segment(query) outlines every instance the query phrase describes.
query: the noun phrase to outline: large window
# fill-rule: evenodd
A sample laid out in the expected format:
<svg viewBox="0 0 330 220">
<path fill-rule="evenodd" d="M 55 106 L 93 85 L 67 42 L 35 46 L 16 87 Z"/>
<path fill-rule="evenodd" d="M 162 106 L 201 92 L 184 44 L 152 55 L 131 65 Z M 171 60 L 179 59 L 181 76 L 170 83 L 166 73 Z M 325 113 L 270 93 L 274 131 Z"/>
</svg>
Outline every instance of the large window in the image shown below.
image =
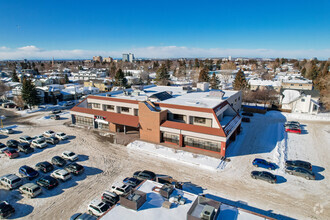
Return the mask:
<svg viewBox="0 0 330 220">
<path fill-rule="evenodd" d="M 98 124 L 99 128 L 100 129 L 105 130 L 109 130 L 109 125 L 108 124 L 100 123 Z"/>
<path fill-rule="evenodd" d="M 93 103 L 93 108 L 100 108 L 100 104 L 96 103 Z"/>
<path fill-rule="evenodd" d="M 106 105 L 106 110 L 109 111 L 114 111 L 115 107 L 114 105 Z"/>
<path fill-rule="evenodd" d="M 185 119 L 184 115 L 178 114 L 173 114 L 173 120 L 180 121 L 184 122 L 185 120 Z"/>
<path fill-rule="evenodd" d="M 221 143 L 219 142 L 210 141 L 196 138 L 190 137 L 185 136 L 184 139 L 184 144 L 187 146 L 199 148 L 207 150 L 215 151 L 216 152 L 220 152 L 221 148 Z"/>
<path fill-rule="evenodd" d="M 205 124 L 206 122 L 206 118 L 196 117 L 194 117 L 194 123 Z"/>
<path fill-rule="evenodd" d="M 125 107 L 121 107 L 121 112 L 128 113 L 129 113 L 129 108 Z"/>
<path fill-rule="evenodd" d="M 84 117 L 82 116 L 76 116 L 76 124 L 80 125 L 93 126 L 93 118 Z"/>
<path fill-rule="evenodd" d="M 165 132 L 163 136 L 164 141 L 173 143 L 178 144 L 179 144 L 179 135 Z"/>
</svg>

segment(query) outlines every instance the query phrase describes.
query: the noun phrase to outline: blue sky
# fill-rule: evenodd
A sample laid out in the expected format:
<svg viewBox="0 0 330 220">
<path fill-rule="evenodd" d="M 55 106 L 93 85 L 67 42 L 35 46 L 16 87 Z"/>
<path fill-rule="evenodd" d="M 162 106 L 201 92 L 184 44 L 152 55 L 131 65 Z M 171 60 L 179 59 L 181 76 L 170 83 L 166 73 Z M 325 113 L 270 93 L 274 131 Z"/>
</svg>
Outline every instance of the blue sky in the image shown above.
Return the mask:
<svg viewBox="0 0 330 220">
<path fill-rule="evenodd" d="M 30 1 L 20 0 L 0 0 L 0 59 L 27 58 L 45 58 L 54 56 L 58 58 L 88 58 L 94 54 L 119 57 L 122 52 L 135 52 L 137 57 L 208 57 L 225 56 L 229 55 L 238 56 L 244 56 L 275 57 L 280 56 L 301 58 L 316 56 L 322 58 L 330 58 L 330 0 L 290 0 L 266 1 L 262 0 L 208 1 L 119 1 L 49 0 Z"/>
</svg>

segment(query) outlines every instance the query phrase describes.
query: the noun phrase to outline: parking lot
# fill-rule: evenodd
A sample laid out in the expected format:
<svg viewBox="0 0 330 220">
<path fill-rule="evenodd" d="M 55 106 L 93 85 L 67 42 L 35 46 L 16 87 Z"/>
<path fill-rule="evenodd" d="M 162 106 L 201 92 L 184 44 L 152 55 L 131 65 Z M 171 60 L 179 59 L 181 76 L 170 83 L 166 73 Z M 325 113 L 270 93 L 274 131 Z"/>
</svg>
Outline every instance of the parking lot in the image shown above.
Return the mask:
<svg viewBox="0 0 330 220">
<path fill-rule="evenodd" d="M 17 139 L 23 135 L 36 136 L 47 130 L 66 133 L 70 138 L 54 146 L 50 145 L 43 149 L 37 149 L 34 153 L 26 155 L 22 154 L 18 158 L 10 159 L 1 154 L 0 163 L 0 176 L 11 173 L 18 173 L 19 166 L 28 165 L 33 167 L 40 161 L 50 161 L 53 156 L 60 156 L 64 150 L 72 151 L 79 155 L 78 163 L 84 166 L 86 172 L 63 183 L 51 190 L 43 189 L 43 194 L 31 199 L 21 195 L 16 191 L 0 190 L 0 200 L 6 200 L 13 204 L 17 212 L 10 218 L 39 219 L 67 219 L 76 212 L 86 212 L 89 202 L 96 198 L 100 198 L 103 191 L 109 189 L 112 184 L 132 175 L 137 170 L 151 170 L 158 174 L 169 175 L 178 180 L 186 183 L 192 192 L 211 194 L 225 198 L 235 202 L 239 201 L 250 206 L 295 218 L 305 219 L 310 218 L 325 219 L 330 216 L 328 195 L 330 183 L 328 179 L 330 166 L 327 156 L 330 152 L 329 134 L 330 128 L 328 123 L 304 122 L 306 133 L 301 135 L 284 133 L 282 124 L 286 118 L 267 116 L 255 116 L 251 118 L 251 122 L 243 125 L 243 131 L 238 137 L 237 141 L 231 145 L 231 153 L 229 157 L 231 161 L 223 171 L 219 172 L 201 169 L 197 167 L 153 157 L 147 156 L 142 152 L 127 150 L 125 146 L 111 144 L 103 137 L 96 134 L 91 130 L 66 126 L 62 124 L 69 120 L 69 113 L 64 113 L 61 120 L 54 120 L 47 118 L 48 112 L 38 112 L 22 117 L 13 117 L 11 122 L 18 124 L 15 134 L 3 135 L 0 141 L 5 144 L 8 139 Z M 255 169 L 251 163 L 256 156 L 276 162 L 280 167 L 274 174 L 281 176 L 281 181 L 275 185 L 265 182 L 251 179 L 250 172 Z M 310 181 L 284 173 L 281 165 L 285 159 L 300 159 L 310 161 L 318 175 L 316 181 Z"/>
</svg>

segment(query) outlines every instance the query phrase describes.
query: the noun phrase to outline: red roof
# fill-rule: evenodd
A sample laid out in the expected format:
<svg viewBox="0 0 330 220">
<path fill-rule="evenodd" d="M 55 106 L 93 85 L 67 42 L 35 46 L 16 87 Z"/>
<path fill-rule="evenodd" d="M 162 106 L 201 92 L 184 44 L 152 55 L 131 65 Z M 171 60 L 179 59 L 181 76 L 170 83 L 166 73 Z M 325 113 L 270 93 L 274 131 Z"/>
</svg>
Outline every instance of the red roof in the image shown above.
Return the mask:
<svg viewBox="0 0 330 220">
<path fill-rule="evenodd" d="M 223 129 L 219 128 L 212 128 L 203 126 L 188 124 L 178 122 L 170 121 L 167 120 L 161 124 L 161 127 L 166 127 L 170 128 L 177 129 L 194 132 L 199 133 L 200 133 L 219 136 L 226 137 L 225 133 L 224 133 Z"/>
<path fill-rule="evenodd" d="M 110 112 L 99 110 L 92 109 L 79 107 L 76 106 L 70 110 L 73 112 L 79 112 L 89 114 L 96 116 L 101 116 L 106 118 L 105 120 L 112 123 L 116 124 L 129 126 L 134 127 L 138 127 L 139 125 L 139 121 L 138 116 L 129 115 L 117 113 Z"/>
</svg>

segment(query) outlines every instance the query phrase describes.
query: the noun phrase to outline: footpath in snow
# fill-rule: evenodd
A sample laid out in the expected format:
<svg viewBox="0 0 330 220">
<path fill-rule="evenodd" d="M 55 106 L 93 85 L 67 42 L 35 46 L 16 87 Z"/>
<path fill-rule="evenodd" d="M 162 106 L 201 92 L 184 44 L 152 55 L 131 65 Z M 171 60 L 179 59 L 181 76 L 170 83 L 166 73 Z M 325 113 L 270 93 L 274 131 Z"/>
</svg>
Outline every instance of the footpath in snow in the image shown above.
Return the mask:
<svg viewBox="0 0 330 220">
<path fill-rule="evenodd" d="M 219 159 L 202 155 L 192 153 L 181 150 L 174 149 L 170 148 L 160 145 L 153 144 L 141 141 L 135 141 L 127 145 L 127 148 L 131 150 L 137 150 L 142 151 L 150 155 L 155 156 L 162 158 L 184 163 L 190 165 L 195 166 L 213 171 L 219 171 L 223 170 L 226 166 L 227 162 L 223 161 Z"/>
</svg>

